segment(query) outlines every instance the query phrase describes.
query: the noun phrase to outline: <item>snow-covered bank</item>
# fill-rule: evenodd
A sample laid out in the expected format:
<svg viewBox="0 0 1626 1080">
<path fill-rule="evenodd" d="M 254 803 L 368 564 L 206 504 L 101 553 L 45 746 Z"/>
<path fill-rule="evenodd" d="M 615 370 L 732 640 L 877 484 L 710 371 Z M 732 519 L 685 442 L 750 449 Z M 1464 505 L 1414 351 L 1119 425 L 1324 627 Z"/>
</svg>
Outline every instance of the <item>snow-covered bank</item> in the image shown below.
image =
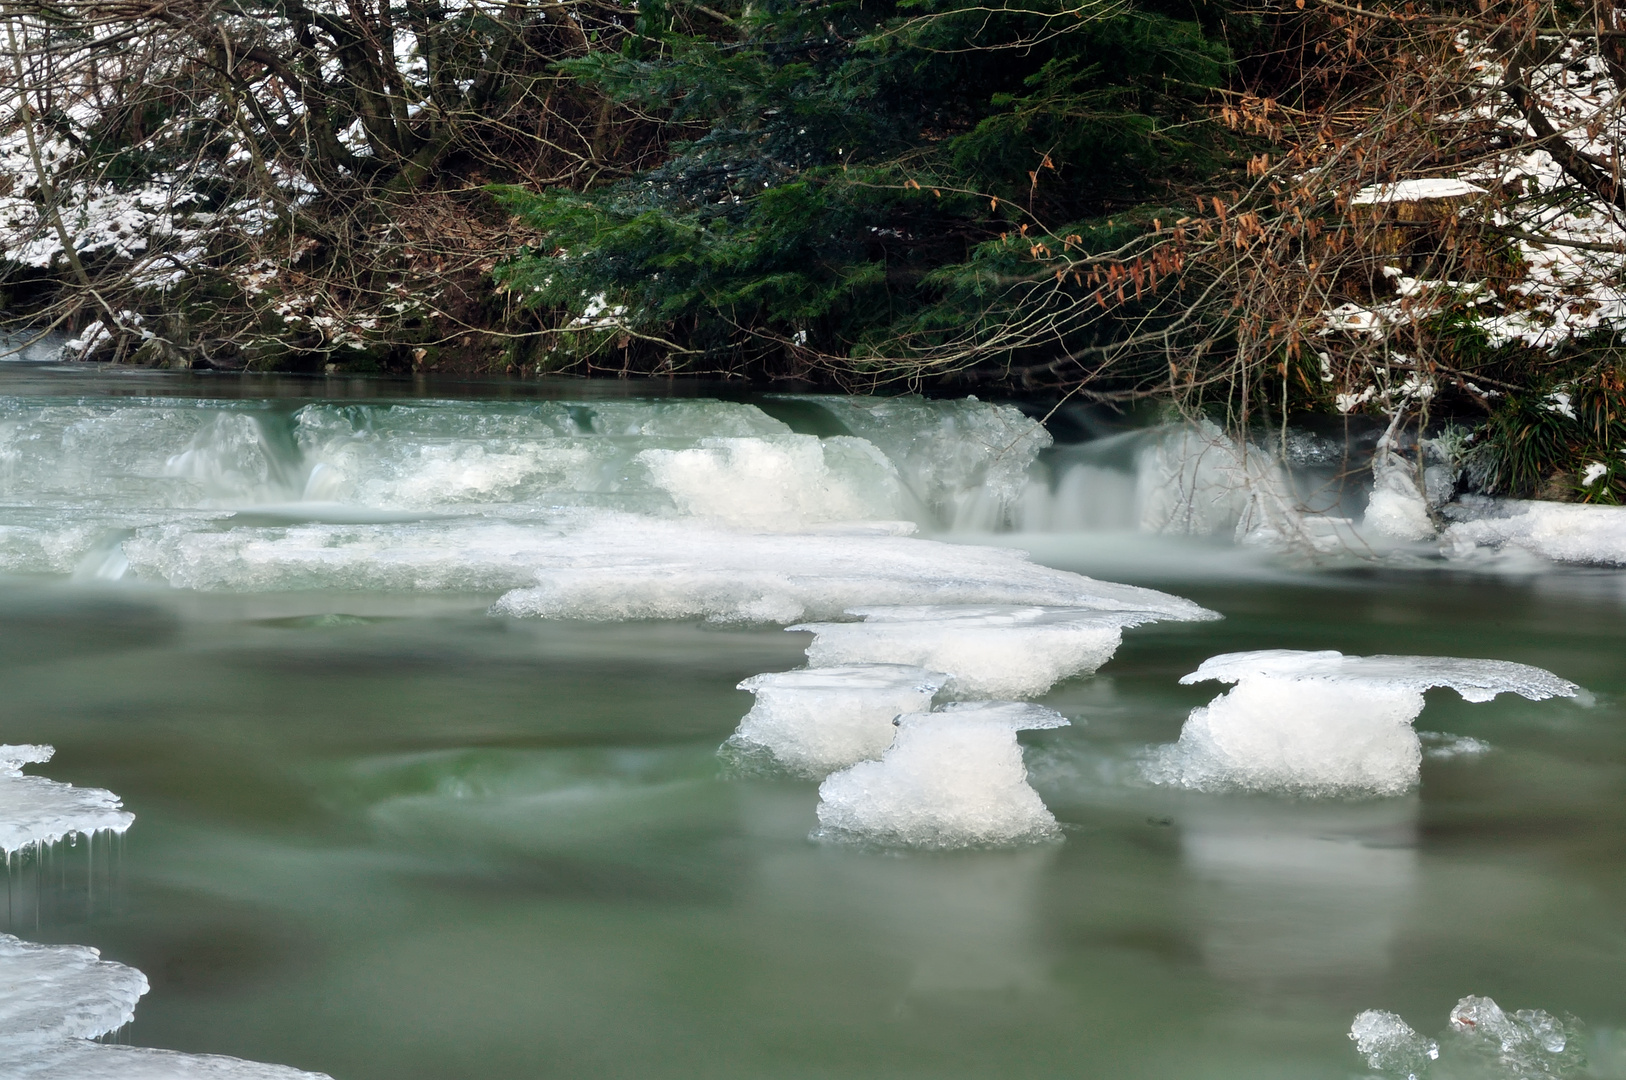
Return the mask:
<svg viewBox="0 0 1626 1080">
<path fill-rule="evenodd" d="M 1442 546 L 1448 559 L 1470 563 L 1490 556 L 1531 555 L 1554 562 L 1606 566 L 1626 566 L 1626 507 L 1465 497 L 1444 509 L 1450 523 L 1442 534 Z"/>
</svg>

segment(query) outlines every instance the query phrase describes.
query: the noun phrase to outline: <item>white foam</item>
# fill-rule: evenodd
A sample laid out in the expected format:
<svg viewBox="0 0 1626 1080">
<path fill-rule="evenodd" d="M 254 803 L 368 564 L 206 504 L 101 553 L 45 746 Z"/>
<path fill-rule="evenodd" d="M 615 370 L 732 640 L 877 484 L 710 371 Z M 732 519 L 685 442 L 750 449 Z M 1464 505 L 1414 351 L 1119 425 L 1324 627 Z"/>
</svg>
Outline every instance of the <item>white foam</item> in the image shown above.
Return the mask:
<svg viewBox="0 0 1626 1080">
<path fill-rule="evenodd" d="M 73 834 L 92 834 L 99 831 L 124 832 L 133 822 L 135 816 L 121 809 L 121 800 L 111 792 L 96 788 L 82 788 L 36 776 L 22 775 L 22 765 L 47 762 L 53 754 L 52 747 L 31 745 L 0 747 L 0 856 L 38 845 L 49 845 Z"/>
<path fill-rule="evenodd" d="M 1449 558 L 1468 561 L 1491 553 L 1524 552 L 1557 562 L 1626 567 L 1626 507 L 1490 499 L 1466 497 L 1445 509 L 1455 521 L 1445 529 L 1443 549 Z"/>
<path fill-rule="evenodd" d="M 828 839 L 931 848 L 1027 843 L 1057 836 L 1056 820 L 1027 781 L 1017 730 L 1067 726 L 1067 719 L 1038 705 L 1012 702 L 953 703 L 936 712 L 899 716 L 895 741 L 879 761 L 865 761 L 828 777 L 820 787 L 817 837 Z"/>
<path fill-rule="evenodd" d="M 1487 1080 L 1530 1080 L 1534 1077 L 1556 1078 L 1570 1075 L 1586 1063 L 1575 1026 L 1541 1010 L 1518 1010 L 1510 1015 L 1488 997 L 1470 995 L 1460 1000 L 1449 1014 L 1448 1025 L 1435 1040 L 1422 1037 L 1395 1013 L 1370 1009 L 1356 1016 L 1349 1035 L 1370 1067 L 1392 1075 L 1414 1078 L 1440 1068 L 1448 1076 L 1471 1076 Z"/>
<path fill-rule="evenodd" d="M 930 708 L 933 696 L 947 680 L 947 675 L 916 667 L 880 664 L 816 668 L 755 676 L 738 684 L 756 696 L 756 702 L 724 747 L 726 754 L 748 764 L 759 753 L 767 755 L 773 764 L 791 773 L 818 778 L 860 761 L 879 758 L 892 743 L 896 730 L 893 721 L 899 714 L 924 712 Z"/>
<path fill-rule="evenodd" d="M 864 617 L 865 622 L 805 624 L 789 628 L 816 634 L 806 653 L 814 665 L 868 662 L 910 664 L 951 673 L 945 692 L 954 697 L 1024 698 L 1043 694 L 1060 679 L 1094 672 L 1114 654 L 1121 642 L 1123 628 L 1169 617 L 1161 613 L 1033 606 L 908 605 L 849 609 L 848 613 Z"/>
<path fill-rule="evenodd" d="M 1180 681 L 1184 684 L 1213 680 L 1237 684 L 1234 689 L 1191 712 L 1177 743 L 1158 752 L 1147 767 L 1153 780 L 1197 788 L 1275 790 L 1311 795 L 1361 794 L 1390 795 L 1405 791 L 1418 781 L 1422 750 L 1411 724 L 1424 707 L 1423 690 L 1437 686 L 1453 687 L 1465 700 L 1481 702 L 1507 691 L 1534 700 L 1577 694 L 1579 687 L 1541 669 L 1503 661 L 1401 656 L 1348 657 L 1333 651 L 1267 650 L 1214 656 Z"/>
<path fill-rule="evenodd" d="M 1029 469 L 1039 451 L 1051 445 L 1051 435 L 1039 424 L 1011 406 L 982 402 L 972 396 L 955 400 L 929 400 L 918 397 L 870 398 L 846 396 L 805 397 L 833 415 L 852 434 L 873 444 L 892 461 L 906 488 L 920 507 L 924 524 L 959 529 L 996 528 L 1024 486 Z"/>
<path fill-rule="evenodd" d="M 73 1040 L 27 1049 L 0 1046 L 0 1075 L 9 1080 L 332 1080 L 327 1075 L 218 1055 L 195 1055 L 166 1050 Z"/>
<path fill-rule="evenodd" d="M 655 484 L 670 495 L 682 513 L 735 526 L 791 530 L 815 523 L 899 518 L 905 515 L 900 479 L 892 463 L 868 441 L 849 437 L 821 439 L 808 435 L 788 435 L 771 438 L 704 438 L 696 448 L 642 450 L 635 459 L 649 471 Z"/>
<path fill-rule="evenodd" d="M 0 934 L 0 1047 L 37 1044 L 62 1039 L 91 1039 L 113 1031 L 132 1021 L 136 1002 L 149 988 L 145 976 L 138 970 L 100 959 L 97 949 L 75 945 L 46 945 L 24 942 L 10 935 Z"/>
</svg>

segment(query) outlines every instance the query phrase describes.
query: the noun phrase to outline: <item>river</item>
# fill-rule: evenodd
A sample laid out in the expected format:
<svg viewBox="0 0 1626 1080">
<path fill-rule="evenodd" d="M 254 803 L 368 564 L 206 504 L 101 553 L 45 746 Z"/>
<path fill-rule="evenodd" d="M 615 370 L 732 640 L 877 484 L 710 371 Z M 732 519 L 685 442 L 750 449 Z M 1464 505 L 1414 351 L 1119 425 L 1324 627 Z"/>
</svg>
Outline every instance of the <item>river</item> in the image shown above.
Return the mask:
<svg viewBox="0 0 1626 1080">
<path fill-rule="evenodd" d="M 278 1063 L 349 1080 L 577 1078 L 1343 1078 L 1370 1073 L 1347 1034 L 1357 1012 L 1391 1009 L 1431 1036 L 1466 994 L 1573 1019 L 1585 1077 L 1626 1077 L 1626 571 L 1527 562 L 1491 569 L 1423 558 L 1310 560 L 1218 537 L 1145 532 L 1146 485 L 1111 432 L 1053 447 L 1016 413 L 973 403 L 868 405 L 623 383 L 467 384 L 78 372 L 8 363 L 0 376 L 0 743 L 51 744 L 56 756 L 28 772 L 116 793 L 135 824 L 11 861 L 6 930 L 28 941 L 88 945 L 145 973 L 151 988 L 113 1042 Z M 1095 603 L 1066 571 L 1164 591 L 1224 617 L 1136 626 L 1097 675 L 1063 680 L 1037 700 L 1072 723 L 1020 736 L 1031 783 L 1059 824 L 1059 839 L 1010 847 L 927 850 L 814 840 L 818 781 L 728 768 L 716 753 L 753 703 L 740 680 L 800 666 L 811 637 L 782 627 L 865 603 Z M 1446 688 L 1428 691 L 1420 783 L 1398 797 L 1318 798 L 1157 786 L 1139 765 L 1224 687 L 1178 683 L 1214 654 L 1276 648 L 1495 658 L 1541 667 L 1585 688 L 1576 698 L 1468 702 Z M 1452 1076 L 1519 1077 L 1494 1065 L 1457 1066 Z"/>
</svg>

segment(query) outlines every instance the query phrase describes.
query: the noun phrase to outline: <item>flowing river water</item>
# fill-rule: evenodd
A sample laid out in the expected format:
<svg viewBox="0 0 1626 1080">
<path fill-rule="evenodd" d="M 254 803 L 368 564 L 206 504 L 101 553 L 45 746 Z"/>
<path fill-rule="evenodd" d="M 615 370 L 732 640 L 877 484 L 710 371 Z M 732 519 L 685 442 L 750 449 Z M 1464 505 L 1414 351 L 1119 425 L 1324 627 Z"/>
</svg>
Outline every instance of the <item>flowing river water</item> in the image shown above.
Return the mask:
<svg viewBox="0 0 1626 1080">
<path fill-rule="evenodd" d="M 864 406 L 802 398 L 713 398 L 628 384 L 469 385 L 91 374 L 7 364 L 0 388 L 0 743 L 52 744 L 55 758 L 28 771 L 119 795 L 135 824 L 11 861 L 4 929 L 28 941 L 88 945 L 145 973 L 151 987 L 116 1042 L 280 1063 L 346 1080 L 486 1078 L 1342 1078 L 1372 1074 L 1347 1034 L 1361 1010 L 1391 1009 L 1431 1036 L 1466 994 L 1574 1019 L 1575 1076 L 1626 1078 L 1626 572 L 1522 563 L 1495 573 L 1422 558 L 1308 562 L 1220 539 L 1139 529 L 1157 492 L 1112 439 L 1046 449 L 1015 413 L 972 404 Z M 1224 616 L 1135 627 L 1096 676 L 1066 680 L 1038 699 L 1073 725 L 1021 735 L 1030 781 L 1061 826 L 1061 839 L 1004 849 L 917 850 L 813 841 L 817 781 L 727 769 L 716 753 L 753 702 L 738 681 L 801 666 L 810 635 L 782 629 L 876 595 L 884 602 L 982 602 L 1044 603 L 1044 566 L 1166 591 Z M 1177 682 L 1218 653 L 1274 648 L 1495 658 L 1539 666 L 1585 688 L 1576 699 L 1466 702 L 1447 689 L 1428 692 L 1421 784 L 1394 798 L 1322 798 L 1193 791 L 1146 783 L 1137 765 L 1222 688 Z M 1527 1073 L 1483 1062 L 1448 1074 L 1510 1080 Z M 946 544 L 911 548 L 896 518 Z M 1034 568 L 982 546 L 1032 551 Z"/>
</svg>

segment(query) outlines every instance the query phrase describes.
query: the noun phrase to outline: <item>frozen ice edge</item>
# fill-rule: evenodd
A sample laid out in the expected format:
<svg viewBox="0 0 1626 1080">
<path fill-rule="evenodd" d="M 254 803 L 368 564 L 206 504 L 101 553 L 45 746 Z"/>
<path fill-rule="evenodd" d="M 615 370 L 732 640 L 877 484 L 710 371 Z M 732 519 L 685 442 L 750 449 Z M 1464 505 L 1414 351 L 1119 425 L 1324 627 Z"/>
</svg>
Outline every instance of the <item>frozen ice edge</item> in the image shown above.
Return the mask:
<svg viewBox="0 0 1626 1080">
<path fill-rule="evenodd" d="M 73 835 L 106 832 L 122 835 L 134 821 L 134 815 L 122 809 L 120 797 L 102 788 L 84 788 L 20 772 L 24 765 L 47 762 L 53 756 L 54 747 L 38 745 L 0 745 L 0 857 L 9 857 L 17 852 L 53 844 Z"/>
<path fill-rule="evenodd" d="M 965 699 L 1036 698 L 1062 679 L 1095 672 L 1117 652 L 1124 628 L 1176 617 L 1157 610 L 1102 610 L 1094 608 L 1003 605 L 909 605 L 905 606 L 851 608 L 845 613 L 862 617 L 863 622 L 798 624 L 787 629 L 812 632 L 815 636 L 806 653 L 814 665 L 875 662 L 909 664 L 947 672 L 951 676 L 943 691 L 947 696 Z"/>
</svg>

